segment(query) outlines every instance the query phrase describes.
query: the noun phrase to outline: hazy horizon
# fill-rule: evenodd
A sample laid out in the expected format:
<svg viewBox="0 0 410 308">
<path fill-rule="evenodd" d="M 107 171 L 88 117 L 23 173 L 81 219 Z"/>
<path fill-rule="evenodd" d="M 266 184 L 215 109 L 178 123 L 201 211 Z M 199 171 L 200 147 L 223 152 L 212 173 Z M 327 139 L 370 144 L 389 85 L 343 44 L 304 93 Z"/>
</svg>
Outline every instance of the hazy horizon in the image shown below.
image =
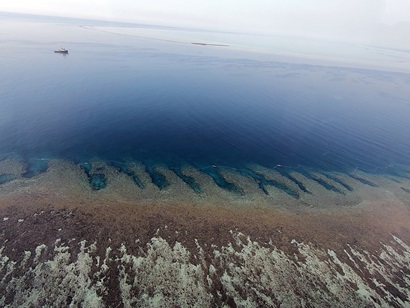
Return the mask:
<svg viewBox="0 0 410 308">
<path fill-rule="evenodd" d="M 35 4 L 27 0 L 9 3 L 0 0 L 0 11 L 7 12 L 100 20 L 161 25 L 166 26 L 201 28 L 210 30 L 231 31 L 289 36 L 345 42 L 359 43 L 405 49 L 410 47 L 410 40 L 406 34 L 410 32 L 410 3 L 403 0 L 375 1 L 366 0 L 359 3 L 353 0 L 328 2 L 323 0 L 315 0 L 308 3 L 298 0 L 288 3 L 260 0 L 251 4 L 244 1 L 224 1 L 223 3 L 180 0 L 171 4 L 163 1 L 135 3 L 128 0 L 114 2 L 109 0 L 103 1 L 90 1 L 86 3 L 78 1 L 63 3 L 56 1 L 37 1 Z"/>
</svg>

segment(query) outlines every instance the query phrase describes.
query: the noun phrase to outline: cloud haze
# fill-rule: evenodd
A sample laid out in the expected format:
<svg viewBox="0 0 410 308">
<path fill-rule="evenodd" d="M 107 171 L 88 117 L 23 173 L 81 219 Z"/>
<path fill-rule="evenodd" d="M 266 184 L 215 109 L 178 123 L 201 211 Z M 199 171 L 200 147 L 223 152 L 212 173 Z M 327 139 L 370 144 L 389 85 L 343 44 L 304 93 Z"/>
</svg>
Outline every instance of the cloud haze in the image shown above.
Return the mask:
<svg viewBox="0 0 410 308">
<path fill-rule="evenodd" d="M 227 30 L 278 34 L 347 41 L 353 41 L 387 45 L 393 44 L 402 47 L 410 46 L 410 40 L 408 35 L 410 28 L 410 0 L 313 0 L 309 1 L 303 0 L 257 0 L 253 1 L 235 0 L 204 1 L 200 0 L 177 0 L 173 1 L 161 0 L 150 1 L 118 0 L 91 0 L 87 1 L 73 0 L 69 1 L 45 0 L 26 0 L 10 1 L 0 0 L 0 11 L 9 11 L 38 14 L 101 19 L 180 26 Z"/>
</svg>

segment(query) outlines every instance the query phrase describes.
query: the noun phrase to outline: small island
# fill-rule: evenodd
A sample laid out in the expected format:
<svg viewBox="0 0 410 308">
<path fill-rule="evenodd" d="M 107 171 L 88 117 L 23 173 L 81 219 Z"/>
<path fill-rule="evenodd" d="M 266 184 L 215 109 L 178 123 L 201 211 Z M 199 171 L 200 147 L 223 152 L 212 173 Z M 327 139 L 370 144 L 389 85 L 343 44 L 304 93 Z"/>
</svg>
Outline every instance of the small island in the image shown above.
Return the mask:
<svg viewBox="0 0 410 308">
<path fill-rule="evenodd" d="M 216 44 L 210 43 L 196 42 L 192 42 L 191 44 L 203 46 L 210 46 L 225 47 L 229 47 L 229 45 L 223 44 Z"/>
</svg>

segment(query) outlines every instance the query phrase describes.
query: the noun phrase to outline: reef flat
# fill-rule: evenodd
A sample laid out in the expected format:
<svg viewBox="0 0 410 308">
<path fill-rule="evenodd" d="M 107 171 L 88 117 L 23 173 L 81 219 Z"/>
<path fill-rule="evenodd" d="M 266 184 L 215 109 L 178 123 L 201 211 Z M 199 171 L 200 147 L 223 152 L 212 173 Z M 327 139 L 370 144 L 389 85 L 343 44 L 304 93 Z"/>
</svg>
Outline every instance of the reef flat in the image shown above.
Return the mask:
<svg viewBox="0 0 410 308">
<path fill-rule="evenodd" d="M 186 165 L 179 168 L 133 161 L 121 165 L 98 160 L 78 163 L 62 160 L 48 160 L 38 164 L 11 157 L 0 161 L 0 208 L 0 306 L 9 307 L 55 306 L 112 307 L 154 306 L 299 307 L 309 306 L 324 307 L 359 307 L 378 306 L 407 307 L 410 303 L 410 181 L 407 168 L 403 165 L 401 174 L 373 174 L 357 171 L 349 173 L 327 172 L 302 168 L 290 170 L 251 165 L 239 170 L 220 166 L 199 167 Z"/>
</svg>

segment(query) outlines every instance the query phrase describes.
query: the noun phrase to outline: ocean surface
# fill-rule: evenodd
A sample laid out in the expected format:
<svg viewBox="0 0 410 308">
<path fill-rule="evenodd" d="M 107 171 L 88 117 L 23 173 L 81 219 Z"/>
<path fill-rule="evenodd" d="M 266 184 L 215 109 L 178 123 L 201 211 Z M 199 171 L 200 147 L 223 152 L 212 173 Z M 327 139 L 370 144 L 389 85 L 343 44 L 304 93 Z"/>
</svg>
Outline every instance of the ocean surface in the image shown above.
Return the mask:
<svg viewBox="0 0 410 308">
<path fill-rule="evenodd" d="M 0 155 L 17 155 L 28 161 L 57 158 L 82 163 L 95 159 L 119 162 L 138 161 L 148 165 L 161 164 L 172 168 L 187 164 L 202 168 L 224 166 L 240 169 L 254 163 L 273 168 L 277 167 L 295 169 L 301 166 L 315 170 L 348 172 L 356 169 L 378 173 L 400 172 L 400 165 L 410 165 L 410 71 L 408 67 L 409 53 L 392 49 L 314 41 L 254 36 L 247 34 L 210 32 L 199 30 L 64 19 L 3 14 L 0 23 Z M 68 55 L 52 53 L 61 46 L 70 50 Z"/>
</svg>

